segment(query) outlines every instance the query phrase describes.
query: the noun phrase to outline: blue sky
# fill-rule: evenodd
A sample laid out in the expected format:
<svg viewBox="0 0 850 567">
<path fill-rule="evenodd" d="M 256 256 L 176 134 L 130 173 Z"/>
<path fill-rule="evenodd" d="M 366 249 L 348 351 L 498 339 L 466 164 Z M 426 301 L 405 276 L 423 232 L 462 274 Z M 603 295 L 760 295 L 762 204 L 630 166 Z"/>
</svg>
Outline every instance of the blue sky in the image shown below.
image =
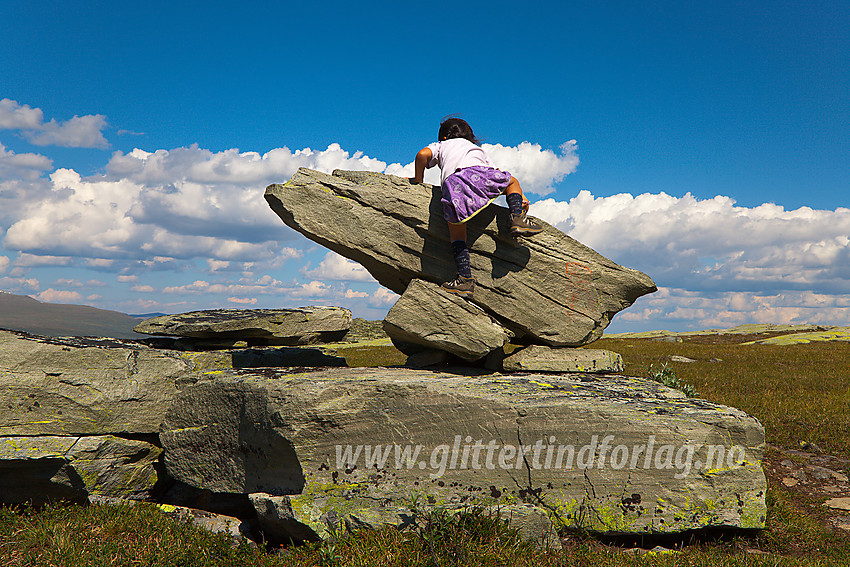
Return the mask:
<svg viewBox="0 0 850 567">
<path fill-rule="evenodd" d="M 45 300 L 81 303 L 133 313 L 221 307 L 286 307 L 323 303 L 347 306 L 360 316 L 380 319 L 394 300 L 361 271 L 284 228 L 261 199 L 265 183 L 285 181 L 296 166 L 368 168 L 404 174 L 417 150 L 434 139 L 441 117 L 460 112 L 525 187 L 536 214 L 618 262 L 648 272 L 662 288 L 616 318 L 610 330 L 705 328 L 751 322 L 850 324 L 850 287 L 846 273 L 850 212 L 845 209 L 850 171 L 850 63 L 850 4 L 817 2 L 554 2 L 308 3 L 151 2 L 130 7 L 122 3 L 3 2 L 0 7 L 0 227 L 0 289 Z"/>
</svg>

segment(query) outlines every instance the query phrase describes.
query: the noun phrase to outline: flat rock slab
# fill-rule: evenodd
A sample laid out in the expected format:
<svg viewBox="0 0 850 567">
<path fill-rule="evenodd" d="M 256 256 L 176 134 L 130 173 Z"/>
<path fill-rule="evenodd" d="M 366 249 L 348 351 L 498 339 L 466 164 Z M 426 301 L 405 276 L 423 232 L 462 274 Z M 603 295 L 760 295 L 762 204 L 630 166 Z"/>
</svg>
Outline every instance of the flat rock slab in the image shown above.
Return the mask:
<svg viewBox="0 0 850 567">
<path fill-rule="evenodd" d="M 181 337 L 214 341 L 231 340 L 243 340 L 253 344 L 280 345 L 297 345 L 340 340 L 351 327 L 351 311 L 338 307 L 304 307 L 291 309 L 221 309 L 190 312 L 181 314 L 159 316 L 142 322 L 134 328 L 134 332 L 151 335 Z M 222 343 L 226 349 L 229 343 Z"/>
<path fill-rule="evenodd" d="M 154 465 L 162 451 L 154 445 L 142 441 L 123 439 L 112 436 L 69 437 L 65 436 L 38 436 L 34 437 L 0 437 L 0 503 L 30 503 L 38 504 L 57 499 L 84 501 L 91 495 L 116 496 L 141 499 L 149 496 L 158 477 Z"/>
<path fill-rule="evenodd" d="M 503 368 L 507 371 L 578 372 L 599 372 L 618 373 L 624 370 L 622 358 L 619 354 L 602 349 L 570 348 L 566 347 L 560 348 L 547 347 L 539 345 L 531 345 L 513 353 L 503 361 Z"/>
<path fill-rule="evenodd" d="M 512 334 L 475 304 L 444 290 L 436 284 L 417 279 L 412 281 L 400 298 L 389 311 L 383 322 L 383 329 L 393 340 L 411 343 L 448 352 L 466 360 L 474 361 L 503 346 Z"/>
<path fill-rule="evenodd" d="M 532 238 L 516 239 L 509 235 L 509 210 L 492 204 L 467 223 L 472 272 L 477 284 L 471 300 L 520 336 L 531 336 L 531 341 L 554 346 L 578 346 L 598 339 L 614 314 L 632 304 L 639 296 L 656 291 L 655 283 L 644 273 L 620 266 L 540 220 L 544 230 Z M 401 295 L 414 278 L 439 283 L 455 277 L 455 267 L 450 250 L 448 230 L 440 201 L 440 188 L 424 184 L 413 184 L 401 177 L 365 172 L 337 171 L 330 175 L 301 168 L 287 184 L 267 186 L 265 199 L 285 224 L 314 241 L 364 266 L 380 284 Z"/>
<path fill-rule="evenodd" d="M 140 345 L 107 340 L 40 337 L 0 330 L 0 436 L 133 434 L 158 432 L 168 404 L 178 389 L 177 380 L 182 373 L 190 368 L 189 363 L 172 353 L 163 352 Z"/>
<path fill-rule="evenodd" d="M 168 412 L 161 436 L 169 475 L 196 488 L 225 492 L 287 496 L 293 519 L 318 533 L 330 522 L 410 513 L 412 495 L 431 505 L 458 506 L 526 503 L 553 511 L 566 526 L 611 534 L 667 533 L 709 527 L 763 528 L 765 524 L 765 478 L 761 466 L 765 432 L 758 421 L 739 410 L 686 396 L 645 378 L 585 374 L 499 374 L 457 370 L 438 372 L 397 368 L 338 368 L 304 372 L 224 370 L 190 375 Z"/>
</svg>

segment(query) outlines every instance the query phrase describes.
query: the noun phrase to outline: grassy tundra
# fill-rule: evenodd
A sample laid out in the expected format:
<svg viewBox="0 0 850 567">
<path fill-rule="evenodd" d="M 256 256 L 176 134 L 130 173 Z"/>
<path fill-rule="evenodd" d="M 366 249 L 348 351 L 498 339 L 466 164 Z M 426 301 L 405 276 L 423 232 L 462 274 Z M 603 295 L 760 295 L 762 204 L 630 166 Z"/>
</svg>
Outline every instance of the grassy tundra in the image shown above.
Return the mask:
<svg viewBox="0 0 850 567">
<path fill-rule="evenodd" d="M 639 548 L 659 542 L 601 541 L 581 534 L 564 534 L 562 550 L 544 552 L 520 541 L 515 533 L 498 521 L 472 513 L 455 517 L 439 511 L 421 514 L 415 528 L 402 531 L 391 529 L 340 535 L 330 542 L 268 550 L 242 543 L 236 546 L 224 535 L 211 534 L 184 521 L 174 520 L 155 506 L 53 506 L 40 510 L 0 509 L 0 565 L 81 567 L 98 565 L 192 567 L 245 565 L 258 566 L 298 566 L 321 565 L 362 566 L 527 565 L 537 567 L 569 565 L 694 565 L 717 566 L 782 565 L 850 565 L 850 531 L 834 526 L 850 520 L 850 513 L 823 506 L 826 500 L 850 495 L 850 342 L 831 341 L 784 345 L 746 343 L 769 335 L 686 335 L 681 342 L 664 342 L 645 339 L 602 339 L 592 345 L 622 353 L 628 374 L 673 379 L 683 388 L 694 387 L 700 397 L 742 409 L 760 419 L 765 426 L 769 447 L 763 465 L 768 478 L 768 528 L 760 533 L 732 538 L 694 536 L 661 542 L 671 550 L 645 551 Z M 347 352 L 349 366 L 398 364 L 405 358 L 390 346 Z M 672 356 L 685 357 L 692 362 L 671 361 Z"/>
</svg>

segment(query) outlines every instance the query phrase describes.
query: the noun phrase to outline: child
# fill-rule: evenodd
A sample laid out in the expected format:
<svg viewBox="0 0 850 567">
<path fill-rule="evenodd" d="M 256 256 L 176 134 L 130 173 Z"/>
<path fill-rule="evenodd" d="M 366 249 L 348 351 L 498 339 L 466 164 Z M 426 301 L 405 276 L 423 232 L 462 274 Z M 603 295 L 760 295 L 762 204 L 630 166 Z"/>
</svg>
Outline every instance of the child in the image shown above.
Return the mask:
<svg viewBox="0 0 850 567">
<path fill-rule="evenodd" d="M 543 228 L 526 217 L 527 202 L 517 181 L 511 174 L 497 169 L 484 151 L 478 145 L 478 141 L 468 123 L 460 118 L 450 117 L 441 122 L 438 134 L 438 141 L 419 151 L 415 159 L 415 177 L 410 180 L 415 183 L 423 183 L 424 169 L 439 165 L 441 170 L 442 200 L 445 218 L 448 222 L 451 247 L 457 268 L 458 276 L 454 281 L 443 283 L 441 288 L 457 294 L 472 294 L 475 282 L 471 273 L 469 252 L 466 241 L 466 222 L 501 194 L 505 193 L 511 216 L 511 234 L 515 236 L 529 236 L 541 232 Z"/>
</svg>

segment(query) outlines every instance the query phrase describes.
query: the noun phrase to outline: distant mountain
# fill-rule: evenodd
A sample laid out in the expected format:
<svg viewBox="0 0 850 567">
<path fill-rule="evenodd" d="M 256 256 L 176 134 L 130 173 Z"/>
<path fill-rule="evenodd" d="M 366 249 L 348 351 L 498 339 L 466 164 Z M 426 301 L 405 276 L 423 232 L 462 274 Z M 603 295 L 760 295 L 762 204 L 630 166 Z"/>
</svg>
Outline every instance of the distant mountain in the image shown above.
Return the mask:
<svg viewBox="0 0 850 567">
<path fill-rule="evenodd" d="M 131 331 L 142 319 L 118 312 L 79 305 L 42 303 L 30 297 L 0 291 L 0 328 L 50 336 L 95 336 L 119 338 L 142 338 L 146 336 Z"/>
</svg>

